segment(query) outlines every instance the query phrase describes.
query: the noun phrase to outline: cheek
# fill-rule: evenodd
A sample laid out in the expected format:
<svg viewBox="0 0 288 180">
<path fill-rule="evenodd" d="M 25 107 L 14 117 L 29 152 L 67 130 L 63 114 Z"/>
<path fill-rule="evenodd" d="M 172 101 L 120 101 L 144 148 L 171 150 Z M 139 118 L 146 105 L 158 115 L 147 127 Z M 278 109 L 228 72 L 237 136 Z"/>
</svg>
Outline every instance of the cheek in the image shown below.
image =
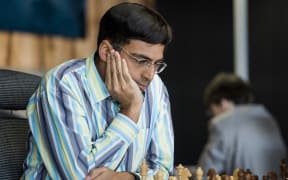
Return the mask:
<svg viewBox="0 0 288 180">
<path fill-rule="evenodd" d="M 138 70 L 134 69 L 136 68 L 132 66 L 134 65 L 132 65 L 126 61 L 127 63 L 127 65 L 129 73 L 133 80 L 137 80 L 139 77 L 139 72 L 136 71 Z"/>
</svg>

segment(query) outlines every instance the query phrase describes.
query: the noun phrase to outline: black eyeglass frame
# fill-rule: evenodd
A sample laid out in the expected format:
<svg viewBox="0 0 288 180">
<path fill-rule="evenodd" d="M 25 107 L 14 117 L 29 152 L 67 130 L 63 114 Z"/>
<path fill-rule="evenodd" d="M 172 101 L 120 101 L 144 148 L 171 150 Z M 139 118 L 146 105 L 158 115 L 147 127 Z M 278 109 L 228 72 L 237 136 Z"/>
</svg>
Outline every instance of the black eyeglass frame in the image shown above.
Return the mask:
<svg viewBox="0 0 288 180">
<path fill-rule="evenodd" d="M 153 64 L 154 66 L 156 65 L 155 69 L 155 73 L 158 74 L 164 71 L 168 65 L 167 64 L 167 63 L 163 61 L 165 60 L 161 60 L 154 62 L 156 63 L 152 63 L 150 59 L 145 58 L 137 57 L 124 48 L 122 47 L 117 47 L 118 51 L 122 51 L 132 59 L 138 64 L 140 65 L 144 65 L 148 68 L 150 68 Z"/>
</svg>

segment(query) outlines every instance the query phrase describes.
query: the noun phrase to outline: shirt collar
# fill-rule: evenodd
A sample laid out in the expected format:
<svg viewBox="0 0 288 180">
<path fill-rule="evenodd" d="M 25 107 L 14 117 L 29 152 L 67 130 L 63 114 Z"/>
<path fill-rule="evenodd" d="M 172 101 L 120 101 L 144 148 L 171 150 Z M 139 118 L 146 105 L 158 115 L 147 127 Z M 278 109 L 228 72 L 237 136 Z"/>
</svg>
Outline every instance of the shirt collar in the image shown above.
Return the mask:
<svg viewBox="0 0 288 180">
<path fill-rule="evenodd" d="M 102 101 L 103 100 L 110 96 L 110 95 L 103 80 L 100 75 L 95 64 L 94 59 L 96 52 L 96 50 L 91 56 L 86 59 L 87 75 L 88 83 L 92 90 L 91 94 L 96 102 Z"/>
</svg>

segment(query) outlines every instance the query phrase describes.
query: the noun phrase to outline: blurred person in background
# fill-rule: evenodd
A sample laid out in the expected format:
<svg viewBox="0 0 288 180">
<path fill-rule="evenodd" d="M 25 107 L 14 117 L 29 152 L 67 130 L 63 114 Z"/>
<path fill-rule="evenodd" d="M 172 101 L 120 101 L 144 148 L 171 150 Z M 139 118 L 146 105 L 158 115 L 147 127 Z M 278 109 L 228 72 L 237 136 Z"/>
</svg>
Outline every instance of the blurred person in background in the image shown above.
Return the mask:
<svg viewBox="0 0 288 180">
<path fill-rule="evenodd" d="M 286 157 L 286 148 L 280 130 L 276 121 L 271 114 L 263 105 L 253 103 L 253 96 L 251 86 L 236 75 L 232 73 L 218 73 L 208 84 L 204 93 L 204 102 L 213 118 L 209 122 L 209 134 L 208 141 L 199 159 L 198 165 L 202 167 L 206 173 L 209 168 L 214 168 L 218 174 L 227 174 L 232 175 L 235 168 L 249 169 L 255 174 L 261 177 L 271 171 L 279 173 L 279 166 L 282 159 Z"/>
</svg>

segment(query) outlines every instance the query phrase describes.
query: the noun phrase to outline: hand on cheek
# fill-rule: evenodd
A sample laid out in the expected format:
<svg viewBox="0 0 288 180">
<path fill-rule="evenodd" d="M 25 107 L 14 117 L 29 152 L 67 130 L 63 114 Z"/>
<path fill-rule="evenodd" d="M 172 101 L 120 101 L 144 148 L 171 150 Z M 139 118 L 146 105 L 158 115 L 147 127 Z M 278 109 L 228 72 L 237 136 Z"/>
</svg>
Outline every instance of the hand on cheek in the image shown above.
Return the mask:
<svg viewBox="0 0 288 180">
<path fill-rule="evenodd" d="M 119 52 L 115 51 L 116 50 L 111 50 L 107 55 L 107 65 L 106 70 L 105 83 L 111 96 L 115 99 L 120 103 L 120 112 L 126 115 L 131 118 L 135 122 L 137 122 L 140 112 L 143 100 L 143 96 L 138 86 L 131 76 L 128 70 L 127 64 L 125 60 L 121 58 Z"/>
</svg>

